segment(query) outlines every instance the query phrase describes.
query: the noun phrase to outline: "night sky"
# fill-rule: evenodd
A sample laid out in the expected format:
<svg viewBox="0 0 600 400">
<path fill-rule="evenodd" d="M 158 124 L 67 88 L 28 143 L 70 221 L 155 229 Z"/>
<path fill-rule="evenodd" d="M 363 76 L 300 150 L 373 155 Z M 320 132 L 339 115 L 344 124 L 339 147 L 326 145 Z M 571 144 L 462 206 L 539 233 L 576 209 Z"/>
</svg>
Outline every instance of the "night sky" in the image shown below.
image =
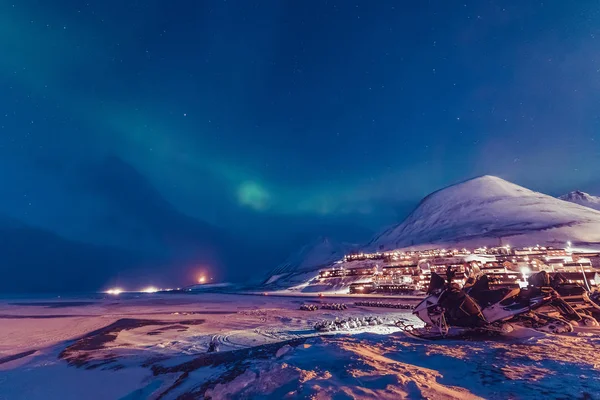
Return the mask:
<svg viewBox="0 0 600 400">
<path fill-rule="evenodd" d="M 401 220 L 422 197 L 441 187 L 481 174 L 491 174 L 555 196 L 577 188 L 600 195 L 600 4 L 596 1 L 332 1 L 229 0 L 225 1 L 20 0 L 0 2 L 0 215 L 5 219 L 70 240 L 122 248 L 151 249 L 155 240 L 144 238 L 148 225 L 161 232 L 179 228 L 164 223 L 178 213 L 210 225 L 250 246 L 272 249 L 271 257 L 251 268 L 264 271 L 297 247 L 321 234 L 348 241 L 364 240 L 381 227 Z M 228 277 L 247 268 L 236 265 L 219 274 Z M 132 215 L 146 201 L 157 207 Z"/>
</svg>

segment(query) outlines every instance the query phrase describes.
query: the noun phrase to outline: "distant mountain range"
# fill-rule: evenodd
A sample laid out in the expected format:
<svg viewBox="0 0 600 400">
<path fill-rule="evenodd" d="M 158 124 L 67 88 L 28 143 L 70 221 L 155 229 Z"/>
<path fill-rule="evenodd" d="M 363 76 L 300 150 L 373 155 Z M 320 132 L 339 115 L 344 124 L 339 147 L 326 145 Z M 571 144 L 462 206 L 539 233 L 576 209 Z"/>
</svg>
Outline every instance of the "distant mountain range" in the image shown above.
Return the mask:
<svg viewBox="0 0 600 400">
<path fill-rule="evenodd" d="M 373 235 L 371 230 L 342 219 L 270 214 L 239 213 L 239 221 L 221 228 L 182 212 L 167 200 L 139 170 L 119 157 L 107 157 L 55 171 L 63 177 L 50 185 L 40 187 L 36 197 L 44 211 L 28 215 L 26 222 L 0 216 L 0 272 L 4 278 L 0 282 L 0 292 L 54 292 L 98 290 L 116 285 L 139 289 L 149 284 L 175 286 L 192 284 L 201 273 L 218 280 L 248 283 L 252 279 L 260 279 L 265 269 L 280 262 L 292 248 L 321 234 L 338 234 L 347 240 L 364 240 Z M 273 233 L 283 231 L 281 236 Z"/>
<path fill-rule="evenodd" d="M 198 263 L 205 262 L 220 265 L 229 257 L 227 249 L 232 244 L 238 244 L 235 239 L 215 226 L 184 214 L 176 209 L 131 165 L 116 157 L 109 157 L 99 164 L 95 164 L 87 170 L 87 183 L 90 191 L 106 201 L 112 213 L 105 216 L 106 222 L 104 229 L 112 234 L 120 236 L 123 244 L 139 250 L 156 252 L 167 259 L 174 260 L 198 259 Z"/>
<path fill-rule="evenodd" d="M 597 210 L 600 210 L 600 197 L 591 195 L 587 193 L 580 191 L 574 191 L 559 197 L 559 199 L 577 204 Z"/>
<path fill-rule="evenodd" d="M 104 207 L 94 215 L 92 231 L 101 231 L 101 238 L 115 239 L 108 241 L 85 237 L 68 237 L 0 215 L 0 271 L 4 278 L 0 282 L 0 292 L 37 291 L 93 290 L 124 281 L 146 284 L 154 277 L 162 277 L 159 283 L 190 282 L 197 270 L 209 271 L 213 276 L 225 271 L 238 275 L 252 272 L 276 263 L 277 258 L 270 249 L 249 244 L 208 223 L 182 213 L 171 204 L 133 167 L 119 158 L 113 157 L 89 166 L 81 171 L 88 195 Z M 558 199 L 529 190 L 496 177 L 484 176 L 442 189 L 427 196 L 403 222 L 383 231 L 366 244 L 350 244 L 330 238 L 320 238 L 309 243 L 269 273 L 269 277 L 277 276 L 284 281 L 295 275 L 307 276 L 339 259 L 352 249 L 383 250 L 412 247 L 496 245 L 501 243 L 514 245 L 545 244 L 563 245 L 567 240 L 577 244 L 600 243 L 600 211 L 593 210 L 600 205 L 599 198 L 580 192 L 572 192 Z M 359 232 L 350 236 L 365 236 Z"/>
<path fill-rule="evenodd" d="M 27 292 L 80 292 L 98 290 L 98 282 L 107 282 L 118 275 L 119 271 L 134 266 L 141 266 L 148 262 L 139 255 L 117 248 L 96 245 L 65 239 L 51 232 L 29 226 L 8 218 L 0 218 L 0 271 L 3 277 L 0 281 L 0 293 Z"/>
<path fill-rule="evenodd" d="M 255 271 L 261 271 L 258 276 L 262 275 L 265 267 L 281 261 L 285 254 L 279 251 L 278 246 L 292 248 L 312 237 L 319 230 L 326 234 L 343 231 L 343 237 L 354 237 L 369 238 L 373 232 L 365 228 L 330 220 L 319 225 L 305 218 L 286 216 L 284 220 L 277 222 L 278 216 L 260 215 L 255 216 L 245 230 L 250 233 L 245 237 L 238 237 L 206 222 L 180 212 L 159 193 L 144 176 L 129 164 L 117 157 L 110 157 L 86 170 L 86 184 L 91 192 L 103 199 L 112 213 L 105 215 L 104 229 L 108 235 L 120 236 L 120 242 L 133 249 L 140 249 L 145 254 L 150 253 L 155 259 L 164 261 L 166 268 L 172 268 L 174 274 L 194 263 L 200 267 L 209 266 L 213 275 L 228 279 L 245 279 Z M 296 229 L 298 238 L 274 238 L 273 227 L 291 224 Z"/>
<path fill-rule="evenodd" d="M 599 199 L 581 192 L 574 192 L 559 199 L 527 189 L 494 176 L 482 176 L 438 190 L 424 198 L 415 209 L 404 221 L 381 232 L 368 243 L 357 247 L 369 251 L 381 251 L 406 248 L 455 247 L 468 247 L 502 245 L 522 246 L 536 244 L 563 246 L 569 241 L 576 245 L 600 244 L 600 211 L 592 209 Z M 302 250 L 272 272 L 271 276 L 278 275 L 283 282 L 296 275 L 306 276 L 309 270 L 315 271 L 341 258 L 344 247 L 331 241 L 316 244 Z"/>
<path fill-rule="evenodd" d="M 189 284 L 201 272 L 217 278 L 241 265 L 251 271 L 253 261 L 258 266 L 263 265 L 262 249 L 251 246 L 210 224 L 184 214 L 175 208 L 133 167 L 117 157 L 109 157 L 98 163 L 91 163 L 81 168 L 79 185 L 85 190 L 86 199 L 91 198 L 101 206 L 90 215 L 90 235 L 84 235 L 79 239 L 60 235 L 48 229 L 38 228 L 7 217 L 0 218 L 0 271 L 4 278 L 0 282 L 0 291 L 49 291 L 98 290 L 109 284 L 124 284 L 130 287 L 146 285 L 150 282 L 157 284 Z"/>
</svg>

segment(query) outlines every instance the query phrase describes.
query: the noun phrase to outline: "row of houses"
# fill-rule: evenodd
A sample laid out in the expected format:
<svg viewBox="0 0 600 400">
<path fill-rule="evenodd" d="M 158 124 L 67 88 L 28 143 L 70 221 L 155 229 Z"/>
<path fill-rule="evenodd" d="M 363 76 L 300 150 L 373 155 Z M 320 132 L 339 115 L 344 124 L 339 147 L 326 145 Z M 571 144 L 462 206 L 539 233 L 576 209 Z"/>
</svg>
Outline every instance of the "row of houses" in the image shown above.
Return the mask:
<svg viewBox="0 0 600 400">
<path fill-rule="evenodd" d="M 551 274 L 559 273 L 568 281 L 590 287 L 600 284 L 600 254 L 592 252 L 585 253 L 550 247 L 537 246 L 515 249 L 505 246 L 494 248 L 482 248 L 471 251 L 465 249 L 459 250 L 428 250 L 420 252 L 399 252 L 366 254 L 362 253 L 348 257 L 334 268 L 320 271 L 319 278 L 324 279 L 339 277 L 355 276 L 367 278 L 367 284 L 363 278 L 360 283 L 350 285 L 350 293 L 407 293 L 426 289 L 433 272 L 445 277 L 447 268 L 451 267 L 455 274 L 454 281 L 459 284 L 464 283 L 468 276 L 488 275 L 492 286 L 515 287 L 524 286 L 529 275 L 543 270 Z M 358 261 L 351 257 L 359 257 Z"/>
<path fill-rule="evenodd" d="M 341 267 L 337 267 L 325 270 L 319 271 L 319 278 L 323 279 L 326 278 L 335 278 L 357 276 L 369 276 L 374 275 L 377 271 L 377 266 L 363 266 L 361 267 L 347 268 Z"/>
</svg>

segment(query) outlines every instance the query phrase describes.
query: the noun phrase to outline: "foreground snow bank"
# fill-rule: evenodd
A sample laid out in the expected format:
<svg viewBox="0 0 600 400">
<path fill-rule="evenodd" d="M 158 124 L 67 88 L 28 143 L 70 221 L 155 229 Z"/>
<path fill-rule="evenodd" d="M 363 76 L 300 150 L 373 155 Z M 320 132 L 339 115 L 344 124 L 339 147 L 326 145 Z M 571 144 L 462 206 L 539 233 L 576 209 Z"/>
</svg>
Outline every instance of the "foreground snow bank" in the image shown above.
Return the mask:
<svg viewBox="0 0 600 400">
<path fill-rule="evenodd" d="M 525 340 L 460 342 L 456 341 L 432 342 L 418 341 L 399 334 L 386 336 L 367 334 L 351 337 L 325 337 L 312 339 L 288 351 L 278 360 L 250 362 L 246 370 L 228 382 L 218 383 L 204 393 L 214 398 L 250 398 L 261 395 L 271 398 L 390 398 L 449 398 L 453 399 L 558 398 L 594 398 L 600 391 L 600 366 L 597 362 L 600 345 L 600 336 L 568 337 L 544 336 Z"/>
</svg>

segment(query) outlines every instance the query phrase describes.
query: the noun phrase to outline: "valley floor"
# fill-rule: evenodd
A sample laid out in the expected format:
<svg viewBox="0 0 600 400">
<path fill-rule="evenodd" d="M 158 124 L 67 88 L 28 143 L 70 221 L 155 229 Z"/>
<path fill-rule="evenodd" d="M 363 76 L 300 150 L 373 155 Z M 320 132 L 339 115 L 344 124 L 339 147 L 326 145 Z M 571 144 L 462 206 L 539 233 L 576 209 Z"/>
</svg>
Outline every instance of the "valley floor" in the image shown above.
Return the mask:
<svg viewBox="0 0 600 400">
<path fill-rule="evenodd" d="M 300 311 L 299 306 L 304 303 L 341 302 L 330 299 L 213 294 L 147 294 L 116 297 L 98 296 L 73 299 L 0 300 L 0 399 L 86 399 L 295 398 L 327 399 L 356 398 L 491 398 L 597 398 L 600 391 L 600 332 L 591 330 L 567 336 L 551 336 L 530 332 L 520 337 L 469 341 L 447 340 L 431 342 L 414 339 L 398 331 L 392 322 L 399 319 L 417 323 L 409 311 L 351 306 L 346 310 Z M 380 315 L 387 323 L 328 335 L 319 334 L 311 327 L 319 320 L 353 316 L 362 316 Z M 206 353 L 211 341 L 219 343 L 219 353 Z"/>
</svg>

